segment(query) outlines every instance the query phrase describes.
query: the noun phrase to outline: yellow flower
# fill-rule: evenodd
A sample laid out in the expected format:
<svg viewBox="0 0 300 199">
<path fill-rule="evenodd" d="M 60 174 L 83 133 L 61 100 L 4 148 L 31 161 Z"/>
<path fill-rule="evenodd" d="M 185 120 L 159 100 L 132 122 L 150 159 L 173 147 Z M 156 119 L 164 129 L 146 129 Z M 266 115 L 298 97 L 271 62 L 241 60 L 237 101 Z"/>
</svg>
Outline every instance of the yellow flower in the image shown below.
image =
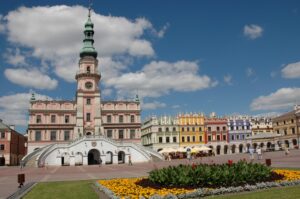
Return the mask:
<svg viewBox="0 0 300 199">
<path fill-rule="evenodd" d="M 162 196 L 164 196 L 170 193 L 176 195 L 187 193 L 194 191 L 194 189 L 174 188 L 163 187 L 159 188 L 147 187 L 143 187 L 139 185 L 138 184 L 139 181 L 143 180 L 143 178 L 126 178 L 122 179 L 102 180 L 100 180 L 97 182 L 106 187 L 112 191 L 118 196 L 120 197 L 124 197 L 128 196 L 131 198 L 139 198 L 139 196 L 143 196 L 148 199 L 151 195 L 158 194 Z"/>
</svg>

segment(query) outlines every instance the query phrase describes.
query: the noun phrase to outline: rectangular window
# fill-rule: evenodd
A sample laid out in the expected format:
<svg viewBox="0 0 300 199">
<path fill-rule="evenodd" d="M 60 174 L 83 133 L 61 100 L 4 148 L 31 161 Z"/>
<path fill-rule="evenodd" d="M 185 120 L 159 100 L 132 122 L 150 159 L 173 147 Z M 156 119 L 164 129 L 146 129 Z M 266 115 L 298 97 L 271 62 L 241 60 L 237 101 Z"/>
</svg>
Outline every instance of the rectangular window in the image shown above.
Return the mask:
<svg viewBox="0 0 300 199">
<path fill-rule="evenodd" d="M 220 127 L 217 127 L 217 131 L 220 131 Z"/>
<path fill-rule="evenodd" d="M 124 139 L 124 130 L 119 130 L 119 139 Z"/>
<path fill-rule="evenodd" d="M 177 142 L 177 138 L 175 137 L 173 137 L 173 143 L 176 143 Z"/>
<path fill-rule="evenodd" d="M 217 140 L 220 141 L 220 135 L 217 135 Z"/>
<path fill-rule="evenodd" d="M 245 139 L 245 135 L 242 135 L 242 139 L 244 140 Z"/>
<path fill-rule="evenodd" d="M 70 116 L 69 115 L 65 115 L 65 123 L 69 123 L 70 121 Z"/>
<path fill-rule="evenodd" d="M 231 138 L 231 140 L 234 140 L 234 135 L 232 135 Z"/>
<path fill-rule="evenodd" d="M 131 115 L 130 118 L 131 123 L 134 123 L 135 121 L 135 116 L 133 115 Z"/>
<path fill-rule="evenodd" d="M 182 142 L 185 142 L 185 137 L 182 137 Z"/>
<path fill-rule="evenodd" d="M 0 145 L 0 150 L 4 150 L 5 149 L 5 145 L 3 144 Z"/>
<path fill-rule="evenodd" d="M 86 121 L 89 121 L 87 122 L 91 121 L 91 115 L 92 114 L 88 113 L 86 115 Z"/>
<path fill-rule="evenodd" d="M 176 132 L 176 127 L 173 127 L 173 132 Z"/>
<path fill-rule="evenodd" d="M 70 140 L 70 131 L 64 131 L 64 140 L 67 140 L 65 141 Z"/>
<path fill-rule="evenodd" d="M 166 143 L 169 143 L 170 141 L 170 137 L 166 137 Z"/>
<path fill-rule="evenodd" d="M 159 127 L 158 132 L 162 132 L 162 128 L 160 128 Z"/>
<path fill-rule="evenodd" d="M 111 123 L 112 119 L 112 116 L 111 115 L 107 115 L 107 123 Z"/>
<path fill-rule="evenodd" d="M 287 130 L 285 129 L 284 131 L 284 135 L 287 135 Z"/>
<path fill-rule="evenodd" d="M 89 105 L 91 104 L 91 99 L 89 98 L 86 99 L 86 104 Z"/>
<path fill-rule="evenodd" d="M 130 132 L 130 139 L 134 139 L 135 137 L 135 129 L 131 129 Z"/>
<path fill-rule="evenodd" d="M 202 142 L 202 136 L 199 136 L 199 141 Z"/>
<path fill-rule="evenodd" d="M 107 136 L 108 138 L 112 138 L 112 130 L 107 130 Z"/>
<path fill-rule="evenodd" d="M 55 123 L 56 121 L 56 116 L 55 115 L 51 115 L 51 123 Z"/>
<path fill-rule="evenodd" d="M 169 128 L 167 126 L 166 131 L 167 132 L 169 132 Z"/>
<path fill-rule="evenodd" d="M 292 128 L 292 134 L 295 134 L 295 128 Z"/>
<path fill-rule="evenodd" d="M 226 131 L 226 127 L 224 125 L 223 127 L 223 131 Z"/>
<path fill-rule="evenodd" d="M 159 137 L 159 143 L 160 143 L 164 142 L 162 141 L 162 137 Z"/>
<path fill-rule="evenodd" d="M 187 136 L 187 142 L 190 142 L 190 136 Z"/>
<path fill-rule="evenodd" d="M 40 141 L 41 139 L 41 131 L 35 131 L 35 141 Z"/>
<path fill-rule="evenodd" d="M 200 127 L 199 126 L 199 131 L 202 132 L 202 128 Z"/>
<path fill-rule="evenodd" d="M 3 139 L 5 138 L 5 132 L 1 132 L 0 135 L 1 137 L 0 138 Z"/>
<path fill-rule="evenodd" d="M 193 142 L 195 142 L 195 136 L 193 136 L 192 139 Z"/>
<path fill-rule="evenodd" d="M 223 141 L 226 141 L 227 139 L 226 135 L 223 135 Z"/>
<path fill-rule="evenodd" d="M 119 115 L 119 123 L 123 123 L 123 115 Z"/>
<path fill-rule="evenodd" d="M 36 123 L 41 123 L 42 122 L 41 119 L 41 115 L 37 115 L 36 118 Z"/>
<path fill-rule="evenodd" d="M 211 131 L 211 127 L 208 127 L 208 131 Z"/>
<path fill-rule="evenodd" d="M 51 141 L 55 141 L 56 139 L 56 131 L 51 131 L 50 135 L 50 139 Z"/>
<path fill-rule="evenodd" d="M 182 127 L 182 132 L 184 132 L 184 127 Z"/>
<path fill-rule="evenodd" d="M 211 141 L 211 136 L 208 136 L 208 141 Z"/>
<path fill-rule="evenodd" d="M 193 127 L 192 126 L 192 131 L 195 132 L 195 128 Z"/>
<path fill-rule="evenodd" d="M 291 119 L 291 123 L 294 123 L 294 121 L 295 120 Z"/>
</svg>

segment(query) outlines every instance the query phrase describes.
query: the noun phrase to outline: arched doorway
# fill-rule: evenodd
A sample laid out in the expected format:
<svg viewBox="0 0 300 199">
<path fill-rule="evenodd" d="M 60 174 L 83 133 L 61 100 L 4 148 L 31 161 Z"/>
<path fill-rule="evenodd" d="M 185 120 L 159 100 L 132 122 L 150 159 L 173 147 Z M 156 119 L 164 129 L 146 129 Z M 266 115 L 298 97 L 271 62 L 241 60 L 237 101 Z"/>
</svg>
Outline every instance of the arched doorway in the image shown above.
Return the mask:
<svg viewBox="0 0 300 199">
<path fill-rule="evenodd" d="M 239 147 L 239 153 L 243 153 L 243 144 L 240 144 Z"/>
<path fill-rule="evenodd" d="M 285 140 L 285 147 L 289 148 L 289 141 L 287 140 Z"/>
<path fill-rule="evenodd" d="M 249 152 L 249 149 L 251 145 L 249 142 L 247 145 L 247 152 Z"/>
<path fill-rule="evenodd" d="M 297 145 L 297 140 L 295 139 L 293 139 L 292 142 L 295 148 Z"/>
<path fill-rule="evenodd" d="M 5 166 L 5 158 L 4 157 L 0 157 L 0 166 Z"/>
<path fill-rule="evenodd" d="M 272 144 L 273 143 L 269 142 L 267 144 L 267 149 L 271 149 Z M 278 145 L 280 146 L 279 143 Z"/>
<path fill-rule="evenodd" d="M 108 164 L 112 164 L 113 162 L 113 153 L 111 151 L 107 151 L 109 152 L 106 152 L 106 159 L 105 163 Z"/>
<path fill-rule="evenodd" d="M 95 165 L 100 163 L 100 152 L 96 149 L 91 149 L 88 153 L 88 165 Z"/>
<path fill-rule="evenodd" d="M 83 157 L 82 153 L 78 152 L 77 151 L 75 158 L 75 165 L 83 165 Z"/>
<path fill-rule="evenodd" d="M 93 134 L 91 132 L 87 132 L 86 135 L 87 136 L 91 136 Z"/>
<path fill-rule="evenodd" d="M 217 156 L 218 155 L 220 155 L 221 147 L 219 144 L 216 149 Z"/>
<path fill-rule="evenodd" d="M 257 146 L 257 143 L 254 143 L 253 145 L 253 149 L 256 150 Z"/>
<path fill-rule="evenodd" d="M 224 148 L 224 154 L 227 154 L 228 152 L 228 145 L 225 145 Z"/>
<path fill-rule="evenodd" d="M 232 145 L 231 150 L 233 154 L 235 153 L 236 145 Z"/>
<path fill-rule="evenodd" d="M 260 143 L 260 148 L 263 148 L 264 147 L 264 143 L 262 143 L 264 142 Z"/>
<path fill-rule="evenodd" d="M 121 151 L 119 151 L 118 154 L 118 163 L 121 164 L 125 163 L 125 152 Z"/>
<path fill-rule="evenodd" d="M 64 166 L 69 166 L 70 164 L 70 157 L 68 153 L 64 153 L 61 158 L 61 165 Z"/>
</svg>

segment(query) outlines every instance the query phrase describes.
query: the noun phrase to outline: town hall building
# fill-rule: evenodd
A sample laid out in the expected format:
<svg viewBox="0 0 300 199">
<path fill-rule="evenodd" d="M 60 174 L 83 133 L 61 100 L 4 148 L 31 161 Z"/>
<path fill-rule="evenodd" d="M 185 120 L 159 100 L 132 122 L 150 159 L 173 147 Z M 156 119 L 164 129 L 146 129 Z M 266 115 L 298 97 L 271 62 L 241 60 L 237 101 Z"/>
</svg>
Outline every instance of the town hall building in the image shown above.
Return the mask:
<svg viewBox="0 0 300 199">
<path fill-rule="evenodd" d="M 36 164 L 64 165 L 89 164 L 104 162 L 108 163 L 117 163 L 121 161 L 126 162 L 129 156 L 135 161 L 148 161 L 150 157 L 143 147 L 139 145 L 141 138 L 141 109 L 138 96 L 131 100 L 117 101 L 102 101 L 99 84 L 101 79 L 101 74 L 98 68 L 98 54 L 94 46 L 94 25 L 91 19 L 89 8 L 88 20 L 85 24 L 83 46 L 80 52 L 79 67 L 75 77 L 77 84 L 76 97 L 74 101 L 62 100 L 36 100 L 34 94 L 30 100 L 28 134 L 28 154 L 23 161 L 28 162 L 31 156 L 35 153 L 37 162 L 33 161 Z M 122 154 L 118 153 L 122 150 Z"/>
</svg>

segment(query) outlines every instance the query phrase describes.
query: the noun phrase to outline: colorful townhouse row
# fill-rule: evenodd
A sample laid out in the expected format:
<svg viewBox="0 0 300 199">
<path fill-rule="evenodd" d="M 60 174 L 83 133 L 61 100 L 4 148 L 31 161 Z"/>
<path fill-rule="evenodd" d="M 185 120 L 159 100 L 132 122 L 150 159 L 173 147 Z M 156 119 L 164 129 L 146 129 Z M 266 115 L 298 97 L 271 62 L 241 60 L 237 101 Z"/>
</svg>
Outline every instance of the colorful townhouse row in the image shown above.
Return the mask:
<svg viewBox="0 0 300 199">
<path fill-rule="evenodd" d="M 294 110 L 286 114 L 274 118 L 266 117 L 236 116 L 218 117 L 213 113 L 207 116 L 202 113 L 179 114 L 176 116 L 165 116 L 159 117 L 153 116 L 145 120 L 141 130 L 142 134 L 141 139 L 142 145 L 149 147 L 157 151 L 169 147 L 185 147 L 185 148 L 203 145 L 210 147 L 216 155 L 222 154 L 239 153 L 243 153 L 248 151 L 250 147 L 256 148 L 260 147 L 264 150 L 278 150 L 286 147 L 291 148 L 298 148 L 300 129 L 300 106 L 295 106 Z"/>
</svg>

